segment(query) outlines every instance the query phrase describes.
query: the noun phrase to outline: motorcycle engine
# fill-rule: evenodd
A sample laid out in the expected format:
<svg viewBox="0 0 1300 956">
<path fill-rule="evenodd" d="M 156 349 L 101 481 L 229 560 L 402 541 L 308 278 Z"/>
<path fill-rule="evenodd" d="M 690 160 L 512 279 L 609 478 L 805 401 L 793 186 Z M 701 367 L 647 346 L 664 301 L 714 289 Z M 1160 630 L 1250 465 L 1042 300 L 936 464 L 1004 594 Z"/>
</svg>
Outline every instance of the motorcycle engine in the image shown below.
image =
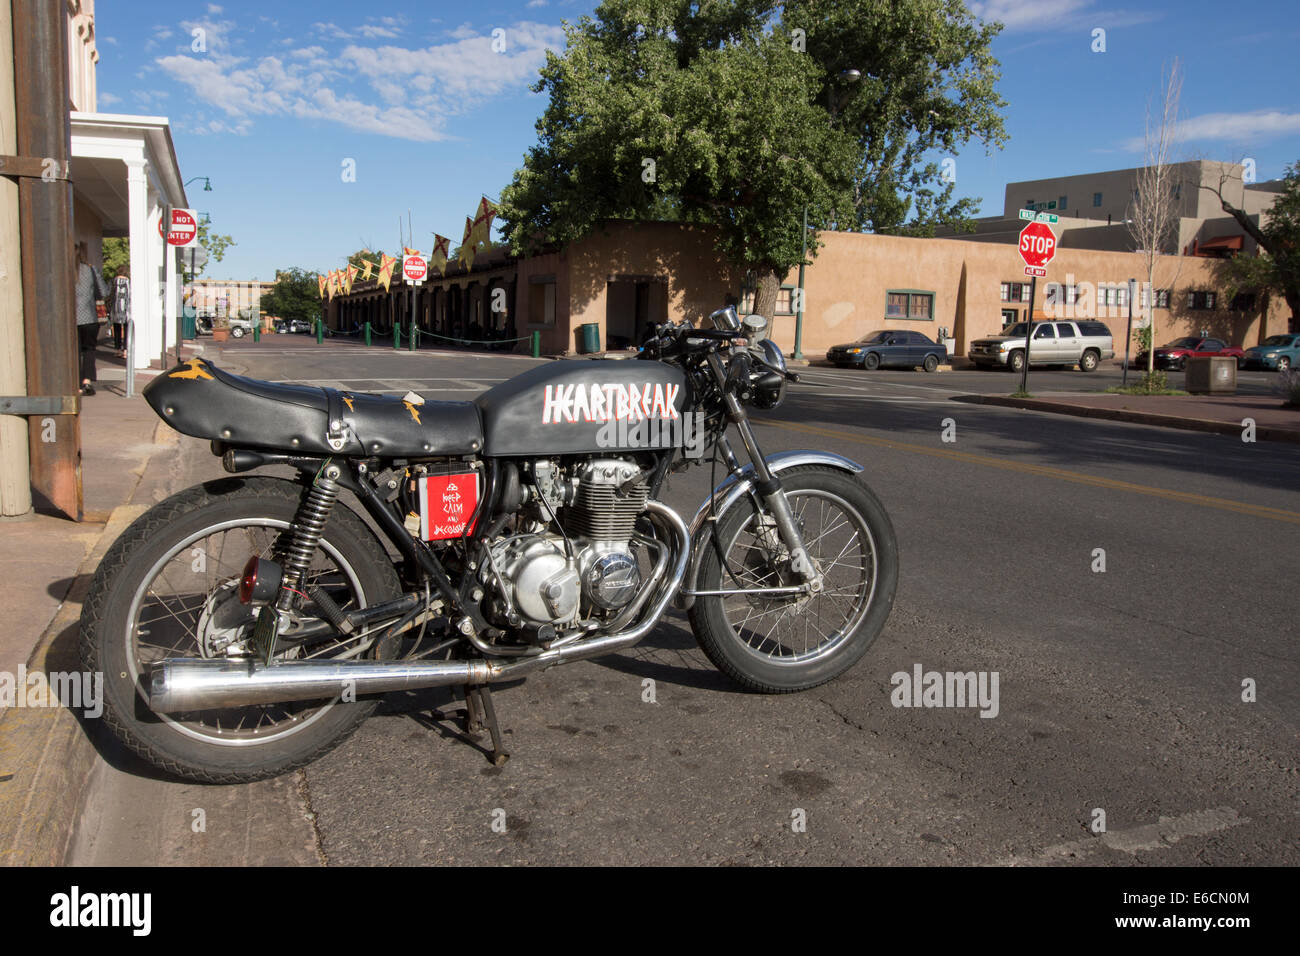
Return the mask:
<svg viewBox="0 0 1300 956">
<path fill-rule="evenodd" d="M 553 460 L 538 460 L 530 464 L 533 482 L 526 507 L 537 531 L 506 537 L 492 546 L 492 570 L 496 572 L 499 594 L 489 605 L 491 615 L 507 626 L 564 627 L 583 619 L 606 617 L 626 606 L 637 594 L 642 576 L 630 543 L 637 518 L 644 509 L 648 494 L 647 476 L 635 461 L 612 457 L 582 461 L 566 469 Z M 552 515 L 559 523 L 565 534 L 555 533 Z"/>
</svg>

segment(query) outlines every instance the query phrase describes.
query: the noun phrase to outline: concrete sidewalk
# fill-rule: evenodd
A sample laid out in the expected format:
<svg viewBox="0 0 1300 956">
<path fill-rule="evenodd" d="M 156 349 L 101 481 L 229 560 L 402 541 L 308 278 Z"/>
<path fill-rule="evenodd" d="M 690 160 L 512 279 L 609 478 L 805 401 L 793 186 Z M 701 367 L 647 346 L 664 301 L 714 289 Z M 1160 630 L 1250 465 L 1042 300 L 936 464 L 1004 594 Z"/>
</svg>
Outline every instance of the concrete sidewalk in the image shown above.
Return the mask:
<svg viewBox="0 0 1300 956">
<path fill-rule="evenodd" d="M 954 397 L 955 401 L 1020 408 L 1084 417 L 1121 421 L 1212 433 L 1242 436 L 1247 428 L 1247 419 L 1254 421 L 1254 439 L 1300 443 L 1300 408 L 1284 406 L 1281 398 L 1256 395 L 1211 396 L 1207 395 L 1170 396 L 1140 396 L 1091 392 L 1087 393 L 1049 393 L 1025 399 L 999 395 L 965 395 Z"/>
<path fill-rule="evenodd" d="M 80 420 L 85 522 L 75 523 L 57 515 L 40 501 L 29 516 L 0 520 L 0 578 L 6 586 L 6 627 L 0 630 L 0 673 L 80 672 L 77 633 L 82 600 L 102 555 L 131 521 L 169 493 L 167 457 L 175 452 L 178 435 L 158 419 L 138 392 L 157 372 L 138 372 L 135 397 L 126 399 L 123 362 L 101 347 L 96 395 L 82 398 Z M 74 711 L 61 706 L 25 707 L 0 708 L 0 862 L 11 865 L 61 863 L 86 778 L 94 763 L 95 750 Z"/>
</svg>

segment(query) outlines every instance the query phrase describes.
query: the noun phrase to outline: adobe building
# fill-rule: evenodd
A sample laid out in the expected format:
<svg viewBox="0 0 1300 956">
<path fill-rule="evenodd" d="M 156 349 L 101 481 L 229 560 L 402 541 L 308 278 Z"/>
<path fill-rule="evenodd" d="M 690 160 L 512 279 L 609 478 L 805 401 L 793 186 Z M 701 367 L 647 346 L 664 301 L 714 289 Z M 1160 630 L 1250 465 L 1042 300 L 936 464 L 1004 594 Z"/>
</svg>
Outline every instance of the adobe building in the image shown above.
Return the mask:
<svg viewBox="0 0 1300 956">
<path fill-rule="evenodd" d="M 753 283 L 722 260 L 706 227 L 656 222 L 608 222 L 582 240 L 542 255 L 515 259 L 497 248 L 477 259 L 471 271 L 452 265 L 445 277 L 432 276 L 416 291 L 395 280 L 390 294 L 370 282 L 328 303 L 329 327 L 354 335 L 367 320 L 380 333 L 390 330 L 395 318 L 407 328 L 413 300 L 423 346 L 454 345 L 453 339 L 469 339 L 468 347 L 496 347 L 525 352 L 532 331 L 540 332 L 542 354 L 575 354 L 581 349 L 583 324 L 595 324 L 600 349 L 616 350 L 639 344 L 653 323 L 686 320 L 697 323 L 730 300 L 746 311 L 752 306 Z M 953 356 L 965 356 L 970 341 L 996 332 L 1029 312 L 1029 285 L 1014 237 L 1004 243 L 822 232 L 822 247 L 805 271 L 802 351 L 807 358 L 821 358 L 829 347 L 884 328 L 913 328 L 937 340 L 945 329 Z M 1156 342 L 1203 331 L 1244 347 L 1295 326 L 1283 299 L 1226 301 L 1212 258 L 1166 255 L 1156 261 L 1154 320 Z M 1034 313 L 1107 320 L 1122 353 L 1129 278 L 1145 284 L 1145 261 L 1136 253 L 1061 247 L 1038 286 Z M 794 353 L 797 268 L 783 282 L 771 336 L 788 355 Z M 1135 300 L 1137 314 L 1147 298 Z"/>
</svg>

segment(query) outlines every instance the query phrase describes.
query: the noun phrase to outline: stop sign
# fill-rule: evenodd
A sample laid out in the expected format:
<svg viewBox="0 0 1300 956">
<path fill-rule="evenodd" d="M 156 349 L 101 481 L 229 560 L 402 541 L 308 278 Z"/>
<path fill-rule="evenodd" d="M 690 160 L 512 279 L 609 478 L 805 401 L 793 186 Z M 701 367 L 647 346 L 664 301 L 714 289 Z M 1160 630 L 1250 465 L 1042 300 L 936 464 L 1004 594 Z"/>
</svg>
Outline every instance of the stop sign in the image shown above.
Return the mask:
<svg viewBox="0 0 1300 956">
<path fill-rule="evenodd" d="M 427 262 L 424 257 L 417 255 L 408 255 L 403 258 L 403 274 L 406 280 L 412 283 L 423 282 L 427 275 Z"/>
<path fill-rule="evenodd" d="M 1026 225 L 1019 235 L 1019 252 L 1026 266 L 1043 269 L 1054 257 L 1057 245 L 1056 236 L 1046 223 L 1036 221 Z"/>
<path fill-rule="evenodd" d="M 181 208 L 171 208 L 170 225 L 165 237 L 167 244 L 177 247 L 186 247 L 191 245 L 197 240 L 198 223 L 196 215 L 193 210 Z M 163 221 L 160 217 L 159 226 L 160 235 L 163 230 Z"/>
</svg>

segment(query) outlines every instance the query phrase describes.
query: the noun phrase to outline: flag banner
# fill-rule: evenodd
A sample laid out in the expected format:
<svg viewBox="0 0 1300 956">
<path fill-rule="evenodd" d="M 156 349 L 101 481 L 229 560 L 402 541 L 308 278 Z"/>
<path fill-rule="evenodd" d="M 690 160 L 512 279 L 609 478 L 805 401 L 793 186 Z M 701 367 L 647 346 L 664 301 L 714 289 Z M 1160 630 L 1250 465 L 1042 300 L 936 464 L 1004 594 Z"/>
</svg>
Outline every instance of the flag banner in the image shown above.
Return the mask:
<svg viewBox="0 0 1300 956">
<path fill-rule="evenodd" d="M 429 268 L 437 270 L 441 275 L 445 275 L 449 252 L 449 238 L 435 233 L 435 241 L 433 251 L 429 258 Z"/>
<path fill-rule="evenodd" d="M 363 281 L 369 280 L 371 276 L 373 265 L 369 260 L 362 260 L 362 270 L 359 278 Z"/>
<path fill-rule="evenodd" d="M 463 238 L 458 253 L 458 258 L 462 263 L 467 271 L 472 269 L 475 251 L 472 240 L 473 230 L 473 222 L 468 216 L 465 223 L 465 228 Z"/>
<path fill-rule="evenodd" d="M 325 287 L 326 281 L 323 275 L 318 274 L 318 297 L 325 299 Z"/>
<path fill-rule="evenodd" d="M 336 273 L 334 270 L 330 270 L 327 274 L 326 279 L 326 288 L 330 298 L 337 294 L 337 284 Z"/>
<path fill-rule="evenodd" d="M 378 274 L 377 282 L 384 287 L 385 291 L 389 291 L 391 279 L 394 267 L 397 261 L 396 257 L 381 253 L 381 261 Z"/>
<path fill-rule="evenodd" d="M 355 266 L 349 265 L 344 274 L 344 283 L 345 293 L 351 294 L 353 283 L 358 271 Z"/>
<path fill-rule="evenodd" d="M 497 206 L 486 198 L 482 197 L 471 227 L 470 242 L 476 247 L 481 243 L 490 245 L 491 237 L 491 227 L 498 210 Z"/>
<path fill-rule="evenodd" d="M 407 247 L 403 247 L 405 256 L 422 256 L 419 250 Z"/>
</svg>

